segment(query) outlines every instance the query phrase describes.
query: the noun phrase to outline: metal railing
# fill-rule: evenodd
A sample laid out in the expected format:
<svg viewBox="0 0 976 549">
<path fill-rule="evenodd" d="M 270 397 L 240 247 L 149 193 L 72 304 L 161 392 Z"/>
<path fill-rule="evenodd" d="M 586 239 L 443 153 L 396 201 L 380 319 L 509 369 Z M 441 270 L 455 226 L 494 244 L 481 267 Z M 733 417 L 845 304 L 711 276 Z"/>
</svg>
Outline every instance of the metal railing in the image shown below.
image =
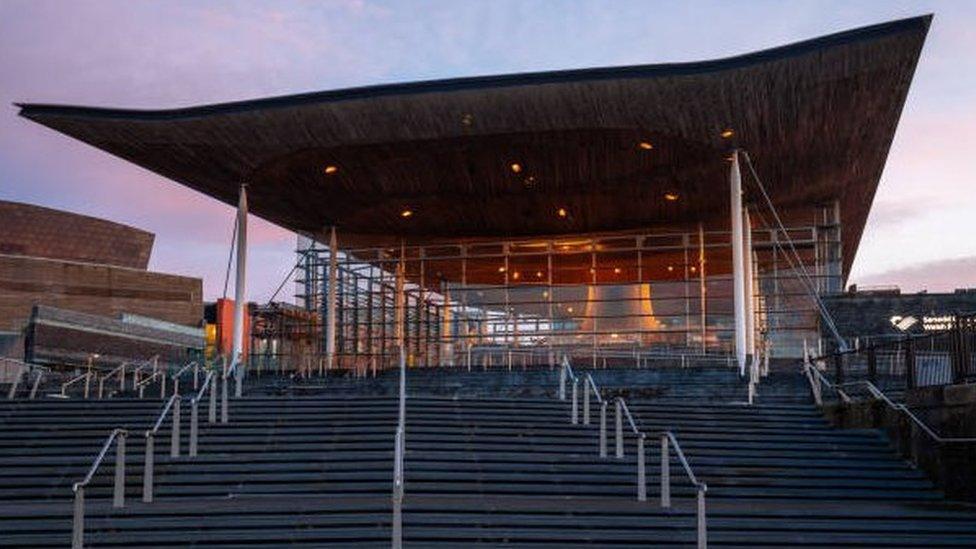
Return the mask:
<svg viewBox="0 0 976 549">
<path fill-rule="evenodd" d="M 579 379 L 574 373 L 568 358 L 568 356 L 564 355 L 561 364 L 559 372 L 559 387 L 558 391 L 560 400 L 566 401 L 566 385 L 567 381 L 572 381 L 571 423 L 575 425 L 579 422 L 578 408 L 579 398 Z"/>
<path fill-rule="evenodd" d="M 391 545 L 393 549 L 402 549 L 402 507 L 404 496 L 405 422 L 406 388 L 406 365 L 405 350 L 401 344 L 400 349 L 400 366 L 398 412 L 398 422 L 395 437 L 393 482 L 392 495 L 392 524 Z"/>
<path fill-rule="evenodd" d="M 152 373 L 147 377 L 140 379 L 136 385 L 136 389 L 141 400 L 144 396 L 145 388 L 158 379 L 160 391 L 159 397 L 164 400 L 167 394 L 166 373 L 160 370 Z"/>
<path fill-rule="evenodd" d="M 152 428 L 145 432 L 145 457 L 143 477 L 143 493 L 142 502 L 153 502 L 155 447 L 155 437 L 170 411 L 172 411 L 170 446 L 170 457 L 180 457 L 180 419 L 181 403 L 179 395 L 174 393 L 166 403 Z"/>
<path fill-rule="evenodd" d="M 62 383 L 59 395 L 62 398 L 67 398 L 67 389 L 71 386 L 81 381 L 84 381 L 83 397 L 88 400 L 90 393 L 91 380 L 94 375 L 92 371 L 90 370 Z"/>
<path fill-rule="evenodd" d="M 125 492 L 125 460 L 127 431 L 118 427 L 109 435 L 85 477 L 80 481 L 74 484 L 72 488 L 74 496 L 73 509 L 72 538 L 72 549 L 81 549 L 84 545 L 85 513 L 85 489 L 91 481 L 107 454 L 112 444 L 116 442 L 116 452 L 113 495 L 113 508 L 124 508 Z"/>
<path fill-rule="evenodd" d="M 182 367 L 170 376 L 173 384 L 173 390 L 174 394 L 179 394 L 179 390 L 180 380 L 183 375 L 192 368 L 193 370 L 193 390 L 198 390 L 199 363 L 196 361 L 191 361 Z"/>
<path fill-rule="evenodd" d="M 239 363 L 235 359 L 228 368 L 226 357 L 222 357 L 222 367 L 221 400 L 221 417 L 220 422 L 225 425 L 229 420 L 229 392 L 228 387 L 231 377 L 236 377 L 235 373 Z M 238 379 L 238 391 L 240 388 L 240 382 Z"/>
<path fill-rule="evenodd" d="M 844 387 L 849 387 L 862 386 L 866 389 L 873 399 L 882 402 L 891 409 L 905 415 L 937 444 L 942 444 L 965 443 L 965 444 L 976 443 L 976 437 L 945 437 L 939 434 L 922 420 L 904 404 L 894 402 L 880 389 L 875 385 L 869 381 L 860 380 L 844 384 Z"/>
<path fill-rule="evenodd" d="M 661 488 L 660 507 L 669 509 L 671 504 L 670 491 L 670 465 L 669 446 L 673 447 L 678 458 L 686 474 L 696 490 L 696 528 L 697 548 L 702 549 L 707 548 L 707 530 L 705 497 L 707 492 L 707 485 L 697 479 L 674 434 L 670 431 L 660 432 L 661 456 L 661 465 L 660 480 Z"/>
<path fill-rule="evenodd" d="M 216 423 L 216 402 L 215 371 L 211 370 L 206 375 L 203 383 L 196 395 L 191 399 L 191 414 L 189 448 L 189 457 L 196 457 L 198 452 L 199 419 L 198 414 L 199 403 L 209 388 L 208 424 L 212 424 Z"/>
<path fill-rule="evenodd" d="M 707 530 L 705 496 L 707 492 L 707 485 L 696 477 L 674 434 L 670 431 L 660 432 L 661 453 L 660 472 L 660 504 L 662 508 L 670 508 L 671 504 L 670 447 L 673 447 L 681 465 L 696 490 L 696 533 L 697 547 L 703 549 L 707 548 Z M 615 410 L 615 458 L 621 459 L 625 458 L 624 443 L 624 420 L 637 441 L 637 499 L 642 502 L 647 500 L 646 473 L 646 435 L 639 427 L 624 397 L 613 398 Z M 600 424 L 598 444 L 599 457 L 607 458 L 607 401 L 602 395 L 591 374 L 587 372 L 583 377 L 584 394 L 583 399 L 583 425 L 589 425 L 590 397 L 591 393 L 600 407 Z M 577 424 L 578 410 L 577 389 L 580 381 L 572 370 L 569 360 L 564 356 L 560 374 L 560 399 L 565 401 L 565 386 L 568 379 L 573 380 L 573 396 L 571 418 L 572 424 Z"/>
<path fill-rule="evenodd" d="M 10 382 L 11 384 L 7 396 L 8 400 L 13 400 L 16 396 L 22 380 L 26 378 L 29 383 L 32 375 L 34 377 L 29 394 L 29 399 L 34 399 L 47 368 L 12 359 L 0 358 L 0 362 L 7 371 L 4 372 L 7 379 L 12 378 Z M 17 373 L 13 374 L 8 373 L 11 367 L 17 368 Z"/>
<path fill-rule="evenodd" d="M 937 319 L 931 327 L 940 329 L 918 334 L 906 333 L 898 336 L 875 339 L 855 339 L 849 349 L 824 353 L 815 359 L 818 363 L 829 365 L 835 384 L 840 385 L 857 378 L 865 379 L 873 384 L 884 382 L 902 384 L 909 389 L 918 387 L 957 384 L 976 379 L 976 313 L 958 313 Z M 927 320 L 907 317 L 910 322 L 905 329 L 926 324 Z"/>
<path fill-rule="evenodd" d="M 809 383 L 815 403 L 819 406 L 823 406 L 823 388 L 825 387 L 835 392 L 840 400 L 846 403 L 851 402 L 851 398 L 843 389 L 843 388 L 830 381 L 810 359 L 806 358 L 803 363 L 803 372 Z"/>
<path fill-rule="evenodd" d="M 107 373 L 99 377 L 98 382 L 98 398 L 100 399 L 104 398 L 104 394 L 105 382 L 114 376 L 118 376 L 119 380 L 119 391 L 124 391 L 125 375 L 125 370 L 129 363 L 123 362 L 121 365 L 113 369 Z"/>
</svg>

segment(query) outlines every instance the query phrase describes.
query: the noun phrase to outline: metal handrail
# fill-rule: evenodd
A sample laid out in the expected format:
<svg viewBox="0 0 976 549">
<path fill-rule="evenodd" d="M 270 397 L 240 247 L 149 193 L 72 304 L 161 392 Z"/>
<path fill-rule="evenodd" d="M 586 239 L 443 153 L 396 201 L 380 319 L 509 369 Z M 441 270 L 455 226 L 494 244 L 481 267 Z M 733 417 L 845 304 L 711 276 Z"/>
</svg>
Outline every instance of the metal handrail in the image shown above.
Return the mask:
<svg viewBox="0 0 976 549">
<path fill-rule="evenodd" d="M 672 431 L 665 431 L 660 434 L 666 436 L 674 448 L 679 460 L 691 482 L 695 487 L 707 491 L 707 487 L 706 483 L 699 481 L 693 471 L 680 446 L 676 437 Z"/>
<path fill-rule="evenodd" d="M 72 534 L 72 549 L 81 549 L 84 544 L 84 515 L 85 489 L 91 481 L 107 454 L 113 442 L 117 442 L 113 495 L 113 508 L 124 508 L 125 490 L 125 454 L 127 431 L 121 428 L 116 428 L 110 434 L 104 443 L 99 453 L 83 479 L 73 484 L 72 489 L 74 496 Z"/>
<path fill-rule="evenodd" d="M 157 370 L 147 377 L 140 380 L 135 387 L 138 391 L 139 398 L 143 398 L 145 387 L 150 384 L 158 378 L 160 385 L 160 398 L 166 398 L 166 377 L 165 372 Z"/>
<path fill-rule="evenodd" d="M 670 431 L 662 431 L 660 435 L 661 454 L 660 491 L 660 507 L 669 508 L 671 504 L 670 491 L 670 467 L 669 446 L 673 446 L 676 454 L 686 474 L 696 489 L 696 526 L 697 548 L 702 549 L 707 548 L 707 530 L 705 497 L 707 492 L 707 484 L 698 480 L 683 452 L 674 433 Z"/>
<path fill-rule="evenodd" d="M 119 381 L 120 390 L 124 390 L 125 373 L 125 369 L 128 363 L 124 361 L 121 365 L 113 369 L 107 373 L 99 377 L 99 381 L 98 398 L 100 399 L 104 398 L 104 387 L 105 381 L 120 372 L 119 376 L 120 382 Z"/>
<path fill-rule="evenodd" d="M 622 397 L 618 397 L 618 401 L 619 401 L 622 407 L 624 414 L 628 421 L 630 426 L 633 433 L 638 436 L 642 434 L 635 421 L 632 415 L 626 402 Z"/>
<path fill-rule="evenodd" d="M 842 384 L 846 387 L 860 385 L 864 385 L 875 400 L 880 400 L 893 410 L 904 413 L 914 423 L 928 435 L 934 441 L 939 444 L 966 443 L 976 443 L 976 437 L 944 437 L 939 434 L 911 411 L 908 407 L 903 404 L 892 401 L 884 392 L 871 382 L 866 380 L 862 380 Z"/>
<path fill-rule="evenodd" d="M 192 397 L 191 402 L 191 420 L 190 429 L 189 452 L 189 457 L 196 457 L 198 452 L 198 432 L 199 428 L 198 409 L 199 402 L 203 397 L 208 388 L 210 389 L 210 394 L 208 410 L 208 423 L 213 425 L 216 421 L 216 403 L 215 370 L 210 370 L 205 377 L 204 381 L 197 394 Z"/>
<path fill-rule="evenodd" d="M 26 377 L 28 382 L 34 374 L 34 378 L 29 395 L 28 399 L 34 399 L 38 388 L 47 368 L 14 359 L 4 358 L 0 358 L 0 361 L 7 363 L 13 363 L 21 368 L 12 382 L 7 395 L 8 400 L 13 400 L 16 396 L 19 387 L 22 380 Z"/>
<path fill-rule="evenodd" d="M 841 400 L 846 403 L 852 402 L 850 396 L 839 386 L 833 383 L 823 375 L 824 374 L 807 359 L 804 362 L 804 372 L 807 376 L 815 401 L 818 405 L 822 405 L 822 386 L 826 386 L 837 393 Z"/>
<path fill-rule="evenodd" d="M 393 514 L 392 521 L 391 545 L 393 549 L 402 549 L 402 505 L 404 497 L 404 473 L 405 443 L 406 369 L 405 350 L 401 342 L 399 353 L 399 375 L 398 422 L 395 436 L 394 463 L 394 475 L 392 499 Z"/>
<path fill-rule="evenodd" d="M 174 394 L 179 394 L 179 383 L 180 379 L 186 371 L 192 367 L 194 370 L 194 390 L 197 389 L 197 374 L 199 366 L 197 361 L 190 361 L 174 373 L 170 377 L 173 382 L 173 390 Z"/>
<path fill-rule="evenodd" d="M 228 385 L 231 374 L 235 372 L 237 367 L 237 361 L 232 361 L 229 367 L 226 356 L 222 356 L 221 359 L 221 388 L 221 423 L 226 424 L 229 420 L 229 404 Z"/>
<path fill-rule="evenodd" d="M 143 502 L 153 502 L 154 466 L 154 457 L 155 436 L 172 408 L 172 419 L 170 449 L 170 457 L 180 457 L 180 447 L 181 399 L 178 394 L 174 394 L 167 401 L 153 426 L 145 432 L 145 457 L 143 479 Z"/>
<path fill-rule="evenodd" d="M 595 383 L 590 373 L 586 373 L 584 377 L 585 377 L 585 382 L 591 387 L 596 399 L 598 403 L 603 403 L 603 400 L 600 394 L 600 390 Z"/>
<path fill-rule="evenodd" d="M 83 379 L 86 381 L 85 384 L 84 398 L 89 398 L 90 380 L 94 374 L 90 371 L 86 372 L 68 380 L 61 385 L 60 397 L 67 397 L 66 391 L 68 387 Z"/>
</svg>

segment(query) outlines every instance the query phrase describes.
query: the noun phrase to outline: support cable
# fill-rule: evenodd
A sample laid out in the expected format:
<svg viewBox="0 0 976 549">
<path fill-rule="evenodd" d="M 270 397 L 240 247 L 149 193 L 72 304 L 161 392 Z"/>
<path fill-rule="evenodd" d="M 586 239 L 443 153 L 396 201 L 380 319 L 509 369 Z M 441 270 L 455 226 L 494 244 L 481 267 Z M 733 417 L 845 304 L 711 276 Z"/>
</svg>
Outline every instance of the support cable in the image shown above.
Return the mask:
<svg viewBox="0 0 976 549">
<path fill-rule="evenodd" d="M 795 272 L 799 266 L 798 275 L 818 309 L 822 318 L 838 344 L 839 348 L 842 352 L 848 349 L 846 342 L 840 334 L 832 317 L 815 288 L 804 263 L 798 252 L 792 239 L 787 231 L 756 170 L 747 151 L 741 150 L 747 166 L 775 221 L 778 228 L 783 234 L 797 262 L 796 266 L 777 239 L 776 244 L 783 252 Z M 761 212 L 757 212 L 765 225 L 769 226 Z"/>
<path fill-rule="evenodd" d="M 225 273 L 225 280 L 223 292 L 223 298 L 226 299 L 229 285 L 229 276 L 235 252 L 235 248 L 237 232 L 238 217 L 235 213 L 232 233 L 232 237 L 226 270 Z"/>
</svg>

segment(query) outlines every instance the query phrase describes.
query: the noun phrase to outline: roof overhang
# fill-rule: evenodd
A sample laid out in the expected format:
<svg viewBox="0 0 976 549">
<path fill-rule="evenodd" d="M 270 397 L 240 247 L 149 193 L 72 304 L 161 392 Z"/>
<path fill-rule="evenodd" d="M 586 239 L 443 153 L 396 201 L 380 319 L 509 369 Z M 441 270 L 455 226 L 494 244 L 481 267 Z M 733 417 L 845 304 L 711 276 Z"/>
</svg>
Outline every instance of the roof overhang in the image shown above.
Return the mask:
<svg viewBox="0 0 976 549">
<path fill-rule="evenodd" d="M 22 105 L 21 115 L 235 206 L 240 183 L 248 183 L 251 212 L 289 229 L 318 237 L 332 224 L 339 228 L 343 243 L 387 245 L 404 238 L 413 245 L 450 239 L 513 238 L 682 226 L 703 221 L 715 227 L 728 223 L 728 151 L 736 146 L 749 152 L 777 207 L 783 211 L 839 201 L 843 228 L 845 274 L 849 272 L 931 19 L 925 16 L 871 26 L 746 55 L 714 61 L 590 69 L 393 84 L 169 110 L 138 110 L 31 104 Z M 735 131 L 731 140 L 720 135 L 727 127 Z"/>
</svg>

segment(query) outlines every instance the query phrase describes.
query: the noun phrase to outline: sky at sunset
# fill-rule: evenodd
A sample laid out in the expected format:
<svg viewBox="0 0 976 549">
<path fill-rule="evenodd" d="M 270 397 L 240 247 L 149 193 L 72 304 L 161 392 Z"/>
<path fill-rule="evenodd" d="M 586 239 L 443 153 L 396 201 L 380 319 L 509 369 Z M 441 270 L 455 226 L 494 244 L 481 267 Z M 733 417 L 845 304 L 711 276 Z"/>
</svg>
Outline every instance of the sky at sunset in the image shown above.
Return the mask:
<svg viewBox="0 0 976 549">
<path fill-rule="evenodd" d="M 345 0 L 311 2 L 201 2 L 0 0 L 0 199 L 28 202 L 111 219 L 156 233 L 150 269 L 204 278 L 205 299 L 221 295 L 234 212 L 229 206 L 17 116 L 14 101 L 145 108 L 167 108 L 391 82 L 503 73 L 708 59 L 744 53 L 887 20 L 929 13 L 936 14 L 849 281 L 860 284 L 899 284 L 906 290 L 976 287 L 976 42 L 976 1 L 837 1 L 674 2 L 449 0 L 444 2 Z M 253 300 L 266 301 L 294 263 L 294 234 L 252 217 L 249 294 Z"/>
</svg>

